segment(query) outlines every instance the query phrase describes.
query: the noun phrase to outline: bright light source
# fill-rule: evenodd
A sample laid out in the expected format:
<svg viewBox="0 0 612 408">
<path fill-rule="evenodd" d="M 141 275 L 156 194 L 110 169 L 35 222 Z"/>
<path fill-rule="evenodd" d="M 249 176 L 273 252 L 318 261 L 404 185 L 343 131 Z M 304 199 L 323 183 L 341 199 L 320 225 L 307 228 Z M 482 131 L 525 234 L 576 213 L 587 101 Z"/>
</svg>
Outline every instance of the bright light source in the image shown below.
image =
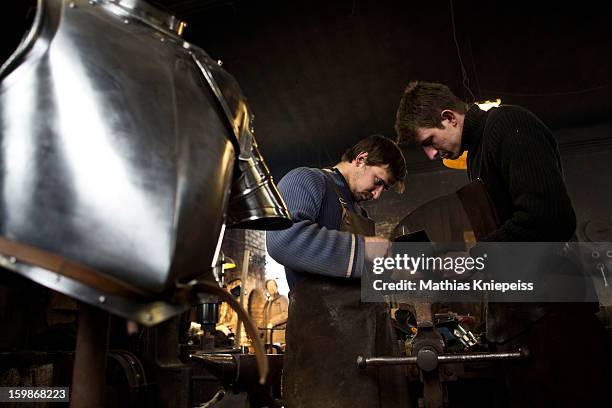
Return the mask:
<svg viewBox="0 0 612 408">
<path fill-rule="evenodd" d="M 222 262 L 222 266 L 224 270 L 237 268 L 236 267 L 236 263 L 231 257 L 227 256 L 224 255 L 223 258 Z"/>
<path fill-rule="evenodd" d="M 492 108 L 493 107 L 498 107 L 501 103 L 501 99 L 498 98 L 493 101 L 488 100 L 481 102 L 476 102 L 476 103 L 482 110 L 486 111 Z"/>
<path fill-rule="evenodd" d="M 454 160 L 447 159 L 443 159 L 443 163 L 446 167 L 454 169 L 463 170 L 467 170 L 467 151 L 464 151 L 462 155 L 458 158 Z M 493 101 L 488 100 L 481 102 L 476 102 L 480 109 L 486 111 L 494 107 L 498 107 L 501 103 L 501 99 L 498 98 Z"/>
</svg>

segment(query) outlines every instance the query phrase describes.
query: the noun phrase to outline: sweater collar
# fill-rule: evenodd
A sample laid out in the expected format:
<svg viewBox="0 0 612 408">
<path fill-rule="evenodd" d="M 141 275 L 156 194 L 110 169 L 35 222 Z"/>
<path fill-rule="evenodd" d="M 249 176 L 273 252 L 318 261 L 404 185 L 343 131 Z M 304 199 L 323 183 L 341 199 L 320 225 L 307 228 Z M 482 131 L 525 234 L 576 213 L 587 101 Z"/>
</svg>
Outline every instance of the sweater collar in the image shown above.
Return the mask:
<svg viewBox="0 0 612 408">
<path fill-rule="evenodd" d="M 348 183 L 346 179 L 340 171 L 340 170 L 335 167 L 332 167 L 331 169 L 333 174 L 341 181 L 342 187 L 343 187 L 348 191 L 350 196 L 352 197 L 352 195 L 350 192 L 349 184 Z"/>
<path fill-rule="evenodd" d="M 483 134 L 487 116 L 487 112 L 482 110 L 474 103 L 465 114 L 462 136 L 462 149 L 470 151 L 471 150 L 475 150 L 480 143 Z"/>
</svg>

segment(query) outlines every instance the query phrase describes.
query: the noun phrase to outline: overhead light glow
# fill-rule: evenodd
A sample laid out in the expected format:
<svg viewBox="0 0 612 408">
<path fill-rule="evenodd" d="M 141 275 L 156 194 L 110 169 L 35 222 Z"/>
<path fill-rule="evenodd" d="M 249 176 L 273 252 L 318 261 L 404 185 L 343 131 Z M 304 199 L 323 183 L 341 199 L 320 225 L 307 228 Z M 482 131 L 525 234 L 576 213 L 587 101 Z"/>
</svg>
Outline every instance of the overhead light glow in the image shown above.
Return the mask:
<svg viewBox="0 0 612 408">
<path fill-rule="evenodd" d="M 488 100 L 481 102 L 476 102 L 476 103 L 482 110 L 486 111 L 492 108 L 493 107 L 498 107 L 501 103 L 501 99 L 498 98 L 492 101 Z"/>
<path fill-rule="evenodd" d="M 447 159 L 443 159 L 443 163 L 446 167 L 454 169 L 463 170 L 467 170 L 467 164 L 466 160 L 468 151 L 464 151 L 462 155 L 458 158 L 454 160 Z M 486 111 L 494 107 L 499 107 L 502 99 L 498 98 L 492 101 L 488 100 L 480 102 L 476 102 L 480 109 Z"/>
</svg>

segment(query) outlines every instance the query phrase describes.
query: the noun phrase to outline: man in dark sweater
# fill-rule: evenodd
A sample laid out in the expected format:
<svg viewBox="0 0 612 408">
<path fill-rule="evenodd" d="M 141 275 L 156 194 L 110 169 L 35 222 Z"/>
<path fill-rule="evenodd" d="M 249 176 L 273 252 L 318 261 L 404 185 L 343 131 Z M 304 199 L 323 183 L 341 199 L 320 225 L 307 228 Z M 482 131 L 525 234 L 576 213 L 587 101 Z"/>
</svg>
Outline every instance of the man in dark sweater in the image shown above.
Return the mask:
<svg viewBox="0 0 612 408">
<path fill-rule="evenodd" d="M 385 304 L 360 303 L 360 280 L 365 268 L 365 262 L 386 255 L 389 244 L 388 240 L 375 236 L 373 223 L 358 202 L 379 198 L 384 191 L 394 184 L 401 185 L 406 172 L 404 159 L 400 149 L 392 140 L 376 134 L 362 140 L 345 152 L 340 163 L 330 169 L 296 168 L 280 179 L 278 187 L 291 213 L 294 224 L 290 229 L 267 232 L 267 248 L 272 257 L 284 266 L 290 289 L 290 301 L 286 335 L 287 348 L 284 360 L 283 383 L 283 401 L 286 408 L 307 407 L 367 408 L 407 406 L 407 386 L 404 373 L 396 368 L 360 370 L 356 364 L 357 355 L 396 355 L 397 343 L 394 338 L 388 309 Z"/>
<path fill-rule="evenodd" d="M 466 149 L 469 181 L 480 179 L 485 184 L 502 224 L 478 241 L 501 242 L 567 242 L 572 238 L 576 227 L 576 218 L 563 178 L 561 161 L 556 141 L 547 126 L 532 113 L 518 106 L 502 106 L 485 112 L 476 105 L 470 106 L 453 94 L 446 85 L 418 81 L 410 83 L 403 95 L 396 117 L 396 129 L 399 141 L 408 141 L 419 145 L 431 160 L 439 158 L 457 159 Z M 605 371 L 602 362 L 606 353 L 604 331 L 594 315 L 593 304 L 489 303 L 487 313 L 487 337 L 496 343 L 499 350 L 511 350 L 521 346 L 530 348 L 534 357 L 525 365 L 509 364 L 505 367 L 506 381 L 508 391 L 507 402 L 509 406 L 597 406 L 603 397 Z M 567 326 L 573 323 L 579 326 L 577 343 L 567 334 Z"/>
</svg>

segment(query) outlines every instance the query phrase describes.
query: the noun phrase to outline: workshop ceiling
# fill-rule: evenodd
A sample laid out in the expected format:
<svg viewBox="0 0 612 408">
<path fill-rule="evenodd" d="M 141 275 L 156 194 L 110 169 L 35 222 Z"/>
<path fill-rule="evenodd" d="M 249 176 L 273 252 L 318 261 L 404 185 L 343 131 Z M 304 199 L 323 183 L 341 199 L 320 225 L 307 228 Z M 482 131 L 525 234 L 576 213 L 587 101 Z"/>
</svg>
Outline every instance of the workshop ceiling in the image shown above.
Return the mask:
<svg viewBox="0 0 612 408">
<path fill-rule="evenodd" d="M 393 137 L 394 114 L 403 90 L 410 80 L 418 79 L 445 82 L 461 97 L 473 99 L 463 83 L 467 81 L 476 100 L 499 98 L 505 103 L 522 105 L 536 113 L 553 129 L 563 129 L 609 121 L 612 113 L 612 23 L 608 14 L 589 3 L 524 1 L 501 2 L 489 1 L 344 0 L 340 1 L 266 0 L 158 0 L 154 2 L 188 22 L 185 38 L 203 48 L 238 80 L 256 115 L 256 135 L 268 163 L 277 178 L 298 165 L 320 166 L 335 163 L 344 149 L 368 134 L 380 133 Z M 410 147 L 408 154 L 410 171 L 428 171 L 438 168 L 438 163 L 427 163 L 426 157 Z M 465 70 L 465 81 L 460 60 Z"/>
</svg>

